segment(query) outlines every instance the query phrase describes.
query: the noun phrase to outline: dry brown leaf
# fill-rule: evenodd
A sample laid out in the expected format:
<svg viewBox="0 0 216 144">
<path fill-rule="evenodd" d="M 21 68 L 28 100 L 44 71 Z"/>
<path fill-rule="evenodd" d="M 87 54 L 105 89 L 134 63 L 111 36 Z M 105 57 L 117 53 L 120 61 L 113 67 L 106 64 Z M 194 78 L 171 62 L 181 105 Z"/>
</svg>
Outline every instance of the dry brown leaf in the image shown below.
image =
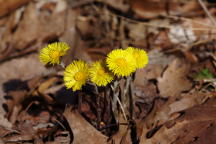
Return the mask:
<svg viewBox="0 0 216 144">
<path fill-rule="evenodd" d="M 149 59 L 149 62 L 147 66 L 143 69 L 141 69 L 137 71 L 137 75 L 140 75 L 137 78 L 137 82 L 143 84 L 147 80 L 152 79 L 156 79 L 161 76 L 163 71 L 167 66 L 168 65 L 175 59 L 175 57 L 171 55 L 168 56 L 163 53 L 157 49 L 154 49 L 148 52 Z M 139 81 L 138 79 L 139 78 Z"/>
<path fill-rule="evenodd" d="M 68 107 L 65 110 L 64 115 L 68 122 L 73 133 L 74 138 L 73 143 L 76 144 L 86 144 L 84 143 L 93 144 L 106 144 L 108 139 L 108 138 L 98 131 L 83 118 L 78 112 L 70 110 L 72 109 Z"/>
<path fill-rule="evenodd" d="M 6 143 L 15 143 L 13 144 L 20 142 L 29 141 L 33 140 L 33 135 L 25 134 L 21 135 L 14 135 L 2 138 L 2 140 Z"/>
<path fill-rule="evenodd" d="M 143 131 L 144 131 L 143 135 L 146 135 L 143 137 L 146 137 L 147 133 L 151 133 L 150 130 L 154 131 L 162 125 L 166 123 L 168 121 L 170 121 L 178 117 L 179 116 L 181 111 L 188 109 L 196 105 L 204 103 L 207 99 L 212 97 L 216 96 L 216 93 L 208 92 L 210 93 L 197 92 L 192 93 L 182 94 L 181 97 L 178 97 L 178 100 L 174 98 L 169 99 L 166 103 L 165 103 L 160 100 L 156 100 L 154 107 L 147 117 L 145 119 L 143 122 L 145 125 Z"/>
<path fill-rule="evenodd" d="M 9 26 L 7 26 L 5 32 L 4 32 L 2 37 L 0 46 L 4 51 L 0 54 L 0 58 L 1 60 L 25 54 L 30 52 L 35 51 L 40 47 L 42 46 L 42 43 L 47 42 L 51 40 L 56 39 L 64 32 L 65 28 L 66 10 L 65 11 L 66 7 L 65 1 L 58 1 L 60 2 L 56 2 L 56 8 L 48 14 L 49 9 L 47 10 L 42 9 L 44 10 L 39 9 L 44 5 L 40 5 L 40 3 L 29 3 L 23 12 L 23 16 L 20 20 L 16 27 L 11 27 L 10 24 L 11 23 L 13 24 L 13 21 L 15 21 L 16 16 L 12 17 L 12 22 L 7 22 Z"/>
<path fill-rule="evenodd" d="M 140 144 L 155 144 L 159 143 L 164 144 L 172 143 L 179 144 L 186 144 L 190 143 L 201 144 L 213 144 L 215 141 L 215 136 L 216 128 L 215 126 L 216 122 L 215 115 L 216 117 L 215 109 L 216 99 L 215 97 L 210 99 L 204 104 L 195 106 L 189 109 L 185 110 L 181 116 L 172 121 L 167 122 L 166 124 L 161 127 L 158 131 L 150 137 L 146 138 L 146 130 L 145 132 L 142 136 Z"/>
<path fill-rule="evenodd" d="M 19 132 L 19 131 L 11 129 L 12 128 L 7 128 L 0 126 L 0 139 L 6 136 L 8 136 L 14 134 L 18 134 Z"/>
<path fill-rule="evenodd" d="M 46 92 L 48 89 L 50 87 L 58 81 L 59 81 L 59 78 L 55 77 L 53 77 L 47 80 L 41 84 L 40 85 L 38 88 L 38 91 L 45 99 L 46 100 L 50 103 L 53 102 L 53 98 L 50 97 Z"/>
<path fill-rule="evenodd" d="M 1 17 L 7 14 L 20 7 L 26 4 L 32 0 L 10 0 L 4 1 L 6 0 L 0 0 L 0 17 Z"/>
<path fill-rule="evenodd" d="M 119 129 L 117 133 L 112 137 L 112 141 L 117 144 L 129 144 L 133 143 L 131 141 L 130 135 L 131 131 L 129 127 L 126 125 L 119 125 Z M 119 123 L 126 123 L 128 122 L 124 119 L 123 115 L 119 115 Z"/>
<path fill-rule="evenodd" d="M 71 47 L 68 52 L 63 58 L 63 62 L 64 60 L 65 64 L 67 64 L 71 63 L 72 60 L 77 59 L 82 59 L 87 61 L 91 61 L 91 59 L 89 55 L 87 53 L 85 48 L 87 47 L 87 46 L 84 40 L 81 39 L 81 35 L 77 24 L 79 24 L 79 16 L 78 18 L 79 11 L 75 9 L 68 9 L 66 25 L 65 29 L 66 29 L 62 36 L 60 36 L 59 40 L 67 42 L 70 46 Z"/>
<path fill-rule="evenodd" d="M 173 0 L 169 1 L 161 0 L 130 0 L 130 3 L 133 10 L 137 15 L 143 18 L 153 18 L 157 17 L 161 15 L 172 15 L 188 13 L 192 13 L 195 11 L 200 9 L 200 8 L 199 4 L 195 1 L 179 1 Z"/>
<path fill-rule="evenodd" d="M 127 3 L 126 4 L 124 0 L 107 0 L 109 1 L 105 0 L 106 1 L 102 0 L 85 0 L 81 1 L 77 0 L 79 1 L 69 1 L 70 5 L 74 8 L 87 4 L 92 4 L 94 2 L 98 2 L 109 5 L 110 6 L 116 9 L 120 10 L 124 12 L 128 11 L 129 7 Z"/>
<path fill-rule="evenodd" d="M 207 99 L 212 97 L 215 96 L 215 93 L 209 92 L 210 93 L 195 92 L 193 93 L 182 94 L 179 98 L 178 96 L 178 100 L 177 100 L 174 98 L 169 99 L 166 103 L 164 103 L 160 100 L 156 100 L 154 107 L 147 117 L 146 116 L 145 122 L 146 128 L 153 128 L 159 126 L 170 120 L 177 118 L 175 117 L 179 115 L 175 113 L 181 111 L 182 111 L 192 107 L 198 104 L 200 104 L 204 103 Z"/>
<path fill-rule="evenodd" d="M 3 62 L 5 63 L 0 64 L 1 73 L 0 78 L 0 85 L 5 85 L 3 89 L 3 87 L 0 87 L 0 103 L 1 105 L 5 102 L 4 95 L 7 95 L 7 92 L 4 90 L 9 88 L 4 84 L 11 82 L 11 83 L 13 87 L 11 88 L 13 88 L 18 85 L 13 83 L 12 83 L 13 81 L 11 80 L 17 81 L 15 80 L 22 82 L 20 83 L 24 83 L 21 81 L 24 80 L 29 79 L 37 75 L 40 75 L 48 71 L 47 70 L 40 62 L 39 62 L 37 54 L 33 54 L 28 56 L 11 60 L 12 61 Z M 32 80 L 28 86 L 30 90 L 31 89 L 34 87 L 35 83 L 39 83 L 36 81 L 37 82 L 32 82 Z M 14 101 L 13 103 L 11 99 L 8 100 L 12 102 L 9 102 L 11 106 L 9 106 L 9 111 L 11 111 L 11 107 L 15 106 L 14 105 Z M 5 113 L 1 106 L 0 108 L 0 113 Z M 19 96 L 15 98 L 16 99 L 18 99 Z M 34 68 L 37 67 L 36 69 Z"/>
<path fill-rule="evenodd" d="M 0 115 L 0 126 L 6 128 L 11 128 L 12 126 L 12 124 L 7 120 L 9 119 L 6 119 L 1 113 Z"/>
<path fill-rule="evenodd" d="M 186 62 L 179 59 L 175 59 L 169 66 L 164 73 L 162 77 L 158 78 L 158 86 L 160 93 L 161 97 L 162 97 L 166 98 L 171 96 L 172 97 L 178 96 L 181 92 L 185 91 L 190 89 L 192 85 L 190 81 L 186 77 L 189 71 L 189 69 L 190 65 L 186 63 Z"/>
</svg>

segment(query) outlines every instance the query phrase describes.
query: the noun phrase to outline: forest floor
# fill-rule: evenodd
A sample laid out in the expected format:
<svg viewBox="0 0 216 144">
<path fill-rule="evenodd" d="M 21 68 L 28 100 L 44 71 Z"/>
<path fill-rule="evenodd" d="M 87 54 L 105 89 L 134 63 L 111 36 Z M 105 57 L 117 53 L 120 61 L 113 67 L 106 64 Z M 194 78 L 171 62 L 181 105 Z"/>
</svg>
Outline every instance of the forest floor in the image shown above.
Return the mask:
<svg viewBox="0 0 216 144">
<path fill-rule="evenodd" d="M 0 144 L 34 143 L 39 144 L 67 144 L 71 143 L 78 144 L 140 144 L 214 144 L 216 140 L 216 43 L 215 35 L 216 31 L 216 2 L 200 0 L 71 0 L 0 0 L 0 124 Z M 63 71 L 61 67 L 46 67 L 41 64 L 38 57 L 41 49 L 50 43 L 61 41 L 69 43 L 70 49 L 63 60 L 66 65 L 70 64 L 72 60 L 79 59 L 91 62 L 105 58 L 107 53 L 118 48 L 136 47 L 147 51 L 150 60 L 146 67 L 137 71 L 133 82 L 134 116 L 131 121 L 124 120 L 119 107 L 119 114 L 116 118 L 111 111 L 111 106 L 106 96 L 101 96 L 97 102 L 94 95 L 88 87 L 82 92 L 73 92 L 65 87 L 63 81 Z"/>
</svg>

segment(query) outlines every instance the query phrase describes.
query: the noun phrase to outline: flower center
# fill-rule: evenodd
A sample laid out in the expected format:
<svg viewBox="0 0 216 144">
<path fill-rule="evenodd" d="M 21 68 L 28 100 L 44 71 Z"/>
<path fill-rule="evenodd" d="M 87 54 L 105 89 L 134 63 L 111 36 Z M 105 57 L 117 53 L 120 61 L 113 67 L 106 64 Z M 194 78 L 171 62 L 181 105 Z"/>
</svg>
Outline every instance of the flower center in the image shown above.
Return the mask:
<svg viewBox="0 0 216 144">
<path fill-rule="evenodd" d="M 85 79 L 85 76 L 83 72 L 78 72 L 74 75 L 74 79 L 77 81 L 81 81 Z"/>
<path fill-rule="evenodd" d="M 57 51 L 55 51 L 51 53 L 51 58 L 54 59 L 58 58 L 60 55 L 61 54 Z"/>
<path fill-rule="evenodd" d="M 98 70 L 98 75 L 104 75 L 105 72 L 104 69 L 102 69 L 102 68 Z"/>
<path fill-rule="evenodd" d="M 125 66 L 127 63 L 125 59 L 123 58 L 117 58 L 116 60 L 116 64 L 121 67 L 121 66 Z"/>
</svg>

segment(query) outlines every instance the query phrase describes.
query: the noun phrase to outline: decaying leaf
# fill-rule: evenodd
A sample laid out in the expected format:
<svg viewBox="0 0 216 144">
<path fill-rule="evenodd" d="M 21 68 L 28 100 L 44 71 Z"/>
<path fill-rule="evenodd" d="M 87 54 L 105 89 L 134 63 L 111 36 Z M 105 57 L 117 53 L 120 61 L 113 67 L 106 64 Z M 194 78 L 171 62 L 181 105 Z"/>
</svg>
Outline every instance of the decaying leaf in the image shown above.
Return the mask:
<svg viewBox="0 0 216 144">
<path fill-rule="evenodd" d="M 0 0 L 0 17 L 1 17 L 7 14 L 20 7 L 23 5 L 27 4 L 27 3 L 31 1 L 29 0 L 11 0 L 3 1 L 5 0 Z"/>
<path fill-rule="evenodd" d="M 11 22 L 13 25 L 13 21 L 16 21 L 16 16 L 12 17 L 12 22 L 8 21 L 6 29 L 3 34 L 1 41 L 0 47 L 4 50 L 0 55 L 0 60 L 6 59 L 20 55 L 22 55 L 37 50 L 38 46 L 42 46 L 42 43 L 55 39 L 59 36 L 64 32 L 65 24 L 65 13 L 66 5 L 64 1 L 58 1 L 60 2 L 55 2 L 56 4 L 56 9 L 55 9 L 48 14 L 47 12 L 51 9 L 41 9 L 43 5 L 37 5 L 33 3 L 29 3 L 25 9 L 24 9 L 22 18 L 17 25 L 11 27 Z M 61 4 L 64 3 L 64 7 L 58 9 L 59 5 L 63 5 Z"/>
<path fill-rule="evenodd" d="M 137 15 L 144 18 L 154 18 L 161 15 L 174 15 L 187 13 L 191 12 L 192 13 L 195 11 L 200 9 L 200 8 L 197 2 L 192 0 L 193 1 L 182 1 L 172 0 L 168 1 L 160 0 L 130 0 L 130 5 L 131 3 L 132 8 Z"/>
<path fill-rule="evenodd" d="M 215 142 L 215 138 L 216 126 L 215 128 L 216 121 L 215 117 L 216 115 L 215 111 L 216 97 L 209 99 L 205 104 L 201 104 L 181 112 L 182 114 L 177 118 L 164 124 L 159 130 L 155 130 L 155 132 L 151 136 L 147 136 L 147 133 L 143 134 L 141 140 L 141 144 L 155 144 L 159 143 L 164 144 L 172 143 L 179 144 L 187 144 L 191 143 L 198 144 L 212 144 Z"/>
<path fill-rule="evenodd" d="M 169 56 L 166 55 L 160 51 L 156 49 L 149 51 L 148 54 L 149 58 L 149 62 L 147 66 L 143 69 L 137 71 L 137 75 L 139 75 L 139 80 L 137 81 L 141 81 L 141 83 L 145 82 L 146 80 L 155 79 L 159 78 L 164 69 L 175 59 L 175 57 L 171 55 Z"/>
<path fill-rule="evenodd" d="M 73 133 L 74 138 L 73 143 L 76 144 L 82 144 L 86 143 L 91 144 L 106 144 L 108 139 L 107 137 L 102 134 L 98 131 L 83 118 L 80 114 L 76 112 L 71 110 L 71 108 L 67 107 L 65 110 L 64 115 L 68 122 Z"/>
<path fill-rule="evenodd" d="M 192 107 L 198 104 L 200 104 L 204 103 L 207 99 L 212 97 L 216 94 L 211 92 L 207 93 L 199 92 L 193 92 L 195 93 L 191 93 L 181 94 L 177 99 L 175 98 L 170 98 L 168 101 L 164 102 L 160 100 L 161 99 L 155 101 L 154 107 L 147 117 L 145 119 L 145 124 L 147 129 L 149 128 L 153 128 L 152 129 L 161 125 L 172 119 L 176 118 L 179 114 L 176 113 L 187 109 Z"/>
<path fill-rule="evenodd" d="M 176 59 L 171 63 L 164 73 L 162 77 L 158 78 L 158 86 L 160 93 L 161 96 L 164 97 L 170 97 L 168 96 L 174 97 L 178 95 L 182 92 L 190 89 L 192 85 L 190 81 L 186 77 L 189 70 L 190 65 L 185 62 L 178 59 Z"/>
<path fill-rule="evenodd" d="M 111 141 L 117 144 L 131 144 L 131 140 L 130 135 L 131 131 L 129 127 L 130 126 L 124 125 L 119 125 L 119 129 L 117 133 L 113 136 Z M 119 115 L 119 123 L 126 123 L 128 122 L 124 119 L 123 115 Z"/>
<path fill-rule="evenodd" d="M 0 118 L 0 126 L 1 126 L 5 128 L 11 128 L 12 126 L 12 125 L 1 113 Z"/>
</svg>

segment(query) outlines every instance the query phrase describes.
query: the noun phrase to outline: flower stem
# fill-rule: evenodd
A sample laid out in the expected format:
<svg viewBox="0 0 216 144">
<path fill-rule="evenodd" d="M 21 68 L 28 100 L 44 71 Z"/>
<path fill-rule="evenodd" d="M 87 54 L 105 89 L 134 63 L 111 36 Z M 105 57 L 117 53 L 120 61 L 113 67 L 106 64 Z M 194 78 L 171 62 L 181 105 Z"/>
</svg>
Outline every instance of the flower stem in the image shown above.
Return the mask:
<svg viewBox="0 0 216 144">
<path fill-rule="evenodd" d="M 115 116 L 116 119 L 117 117 L 117 110 L 116 112 L 117 107 L 117 103 L 118 99 L 117 101 L 119 94 L 119 88 L 118 90 L 119 86 L 119 81 L 117 80 L 115 81 L 114 82 L 112 86 L 111 84 L 112 94 L 113 92 L 112 106 L 112 110 Z"/>
<path fill-rule="evenodd" d="M 123 107 L 121 102 L 117 96 L 117 100 L 119 104 L 122 111 L 124 117 L 127 122 L 127 118 Z"/>
<path fill-rule="evenodd" d="M 128 101 L 130 101 L 127 96 L 129 95 L 127 95 L 129 91 L 130 85 L 132 78 L 133 77 L 129 76 L 126 78 L 126 83 L 122 93 L 121 95 L 121 99 L 123 104 L 122 104 L 125 111 L 128 107 L 129 109 L 129 106 L 130 102 Z"/>
</svg>

